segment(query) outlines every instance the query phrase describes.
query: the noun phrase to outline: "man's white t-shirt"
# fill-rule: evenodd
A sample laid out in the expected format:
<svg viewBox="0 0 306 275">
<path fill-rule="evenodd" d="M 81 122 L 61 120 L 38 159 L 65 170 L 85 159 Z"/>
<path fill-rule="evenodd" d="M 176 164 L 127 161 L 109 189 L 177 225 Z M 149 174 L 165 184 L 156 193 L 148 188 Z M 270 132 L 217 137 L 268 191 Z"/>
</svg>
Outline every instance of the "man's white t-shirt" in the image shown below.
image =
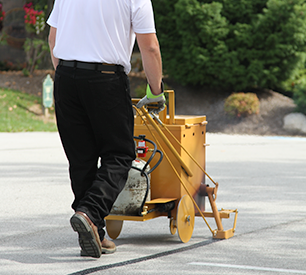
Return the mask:
<svg viewBox="0 0 306 275">
<path fill-rule="evenodd" d="M 151 0 L 90 0 L 86 1 L 82 0 L 55 0 L 54 7 L 47 22 L 51 26 L 57 29 L 56 36 L 56 41 L 53 53 L 56 58 L 67 60 L 75 60 L 87 62 L 98 62 L 123 65 L 127 74 L 131 70 L 130 60 L 135 40 L 135 33 L 144 34 L 151 33 L 155 33 L 155 28 L 153 12 Z"/>
</svg>

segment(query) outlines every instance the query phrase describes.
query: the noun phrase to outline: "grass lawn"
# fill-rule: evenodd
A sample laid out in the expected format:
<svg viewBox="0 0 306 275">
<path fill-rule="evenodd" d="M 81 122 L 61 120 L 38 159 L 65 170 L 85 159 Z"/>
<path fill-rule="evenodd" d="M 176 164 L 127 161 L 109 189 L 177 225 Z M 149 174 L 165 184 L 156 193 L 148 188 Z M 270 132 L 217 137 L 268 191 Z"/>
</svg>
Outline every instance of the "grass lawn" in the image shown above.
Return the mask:
<svg viewBox="0 0 306 275">
<path fill-rule="evenodd" d="M 54 112 L 50 107 L 50 117 L 47 119 L 42 115 L 41 98 L 36 96 L 9 89 L 4 89 L 0 88 L 0 132 L 17 132 L 40 131 L 57 131 L 54 119 Z"/>
</svg>

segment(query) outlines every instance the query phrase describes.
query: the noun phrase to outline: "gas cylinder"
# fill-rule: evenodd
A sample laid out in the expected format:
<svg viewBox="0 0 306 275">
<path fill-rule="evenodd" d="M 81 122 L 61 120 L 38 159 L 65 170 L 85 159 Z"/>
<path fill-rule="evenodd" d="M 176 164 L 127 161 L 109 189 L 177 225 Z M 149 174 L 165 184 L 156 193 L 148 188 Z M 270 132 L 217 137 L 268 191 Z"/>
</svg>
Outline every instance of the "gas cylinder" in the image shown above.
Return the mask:
<svg viewBox="0 0 306 275">
<path fill-rule="evenodd" d="M 135 159 L 132 164 L 132 167 L 129 172 L 128 177 L 126 184 L 124 188 L 117 198 L 109 214 L 126 215 L 133 215 L 131 216 L 139 215 L 139 211 L 142 211 L 141 207 L 144 201 L 146 194 L 148 186 L 149 187 L 147 196 L 146 201 L 151 201 L 150 182 L 150 174 L 147 178 L 145 175 L 141 175 L 141 171 L 144 167 L 146 163 L 144 160 L 139 159 Z M 145 172 L 151 171 L 149 165 L 145 168 Z"/>
</svg>

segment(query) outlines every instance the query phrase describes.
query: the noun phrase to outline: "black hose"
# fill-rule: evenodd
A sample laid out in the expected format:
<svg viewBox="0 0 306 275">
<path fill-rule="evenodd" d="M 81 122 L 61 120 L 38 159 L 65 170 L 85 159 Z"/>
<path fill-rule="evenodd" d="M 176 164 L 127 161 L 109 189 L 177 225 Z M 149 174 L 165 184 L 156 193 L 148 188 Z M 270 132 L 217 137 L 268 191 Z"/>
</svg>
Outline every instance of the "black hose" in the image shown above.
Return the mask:
<svg viewBox="0 0 306 275">
<path fill-rule="evenodd" d="M 135 137 L 134 135 L 134 139 L 144 140 L 145 141 L 151 143 L 154 147 L 153 152 L 148 160 L 142 170 L 141 174 L 142 176 L 147 167 L 150 163 L 154 157 L 156 153 L 157 149 L 157 147 L 155 143 L 150 140 L 147 139 L 143 136 Z"/>
<path fill-rule="evenodd" d="M 132 168 L 140 172 L 141 176 L 145 176 L 146 177 L 147 185 L 146 192 L 140 208 L 139 209 L 138 215 L 141 216 L 142 216 L 142 214 L 143 208 L 147 198 L 150 188 L 150 184 L 148 175 L 154 171 L 158 166 L 161 162 L 163 158 L 163 154 L 162 151 L 158 150 L 156 144 L 152 141 L 145 138 L 145 136 L 140 136 L 138 137 L 134 136 L 134 139 L 143 140 L 153 145 L 154 147 L 153 151 L 150 157 L 142 169 L 133 166 L 130 168 Z M 153 168 L 152 168 L 147 172 L 145 171 L 150 163 L 154 157 L 156 153 L 160 153 L 160 157 L 156 164 L 155 164 Z"/>
<path fill-rule="evenodd" d="M 152 173 L 157 167 L 161 162 L 163 158 L 163 154 L 162 151 L 161 151 L 157 149 L 156 152 L 160 154 L 160 158 L 153 168 L 152 168 L 146 173 L 148 174 Z"/>
<path fill-rule="evenodd" d="M 149 174 L 153 172 L 161 162 L 163 158 L 163 153 L 159 150 L 157 148 L 156 144 L 152 141 L 148 139 L 147 140 L 144 136 L 140 136 L 138 137 L 134 136 L 134 139 L 143 140 L 147 142 L 148 142 L 154 146 L 153 152 L 143 168 L 141 172 L 142 177 L 147 167 L 150 163 L 154 157 L 157 151 L 160 155 L 160 158 L 154 167 L 150 169 L 150 171 L 146 173 Z"/>
</svg>

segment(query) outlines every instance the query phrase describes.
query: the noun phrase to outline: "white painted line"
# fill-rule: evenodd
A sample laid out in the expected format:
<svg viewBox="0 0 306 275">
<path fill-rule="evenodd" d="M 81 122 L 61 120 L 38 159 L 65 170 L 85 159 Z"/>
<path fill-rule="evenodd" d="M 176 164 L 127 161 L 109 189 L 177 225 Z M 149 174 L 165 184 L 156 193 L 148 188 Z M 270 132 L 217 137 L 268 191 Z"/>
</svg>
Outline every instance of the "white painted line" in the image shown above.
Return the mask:
<svg viewBox="0 0 306 275">
<path fill-rule="evenodd" d="M 207 266 L 216 267 L 231 268 L 235 269 L 254 270 L 265 271 L 287 273 L 302 274 L 306 274 L 306 271 L 300 270 L 284 269 L 274 268 L 258 267 L 254 266 L 238 265 L 221 264 L 215 263 L 196 262 L 192 262 L 188 264 L 192 265 Z"/>
</svg>

